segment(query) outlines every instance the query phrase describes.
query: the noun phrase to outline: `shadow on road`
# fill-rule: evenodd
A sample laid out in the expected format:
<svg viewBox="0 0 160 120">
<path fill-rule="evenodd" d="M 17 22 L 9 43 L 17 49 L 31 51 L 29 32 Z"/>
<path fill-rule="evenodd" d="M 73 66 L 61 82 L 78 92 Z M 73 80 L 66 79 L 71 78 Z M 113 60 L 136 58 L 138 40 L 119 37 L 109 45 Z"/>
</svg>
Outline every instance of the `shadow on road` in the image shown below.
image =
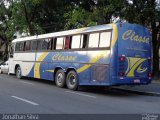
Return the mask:
<svg viewBox="0 0 160 120">
<path fill-rule="evenodd" d="M 96 86 L 90 87 L 92 86 L 87 87 L 89 86 L 85 87 L 81 86 L 79 89 L 79 91 L 89 93 L 93 93 L 99 95 L 107 96 L 118 97 L 130 97 L 128 96 L 132 97 L 137 95 L 136 94 L 122 91 L 116 89 L 111 87 L 100 87 Z"/>
<path fill-rule="evenodd" d="M 118 90 L 114 88 L 110 87 L 106 87 L 92 86 L 80 86 L 78 89 L 79 92 L 90 93 L 98 95 L 106 96 L 119 97 L 130 97 L 128 96 L 132 97 L 138 95 L 136 94 L 127 92 Z M 41 79 L 37 79 L 33 78 L 23 77 L 22 80 L 25 81 L 29 82 L 30 81 L 34 82 L 36 84 L 40 83 L 40 84 L 42 83 L 46 85 L 55 86 L 56 88 L 55 82 L 53 81 L 45 80 Z M 11 75 L 12 77 L 13 78 L 17 80 L 16 76 L 15 75 Z M 67 88 L 63 88 L 61 89 L 66 89 L 67 91 Z"/>
</svg>

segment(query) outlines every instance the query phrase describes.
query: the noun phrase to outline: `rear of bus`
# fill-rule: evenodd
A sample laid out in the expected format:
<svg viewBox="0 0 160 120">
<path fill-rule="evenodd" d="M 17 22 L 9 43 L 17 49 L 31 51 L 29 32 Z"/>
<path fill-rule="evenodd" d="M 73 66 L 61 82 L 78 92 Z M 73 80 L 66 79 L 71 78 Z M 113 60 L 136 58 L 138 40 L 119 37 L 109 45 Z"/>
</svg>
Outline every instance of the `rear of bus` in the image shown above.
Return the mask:
<svg viewBox="0 0 160 120">
<path fill-rule="evenodd" d="M 116 67 L 117 79 L 113 82 L 117 85 L 130 85 L 145 84 L 149 84 L 151 81 L 152 74 L 151 73 L 151 35 L 147 28 L 144 27 L 136 24 L 122 23 L 121 24 L 117 24 L 118 32 L 117 46 L 117 50 Z"/>
</svg>

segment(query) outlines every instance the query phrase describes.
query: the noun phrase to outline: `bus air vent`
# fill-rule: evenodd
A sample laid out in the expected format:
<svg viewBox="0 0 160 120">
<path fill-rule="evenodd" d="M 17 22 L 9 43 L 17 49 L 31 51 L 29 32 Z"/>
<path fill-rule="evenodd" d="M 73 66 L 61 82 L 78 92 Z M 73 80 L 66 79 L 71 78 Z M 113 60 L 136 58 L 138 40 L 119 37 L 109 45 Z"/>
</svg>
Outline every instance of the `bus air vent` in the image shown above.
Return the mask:
<svg viewBox="0 0 160 120">
<path fill-rule="evenodd" d="M 102 66 L 98 65 L 92 65 L 91 69 L 92 68 L 91 76 L 92 74 L 92 80 L 97 81 L 101 82 L 99 81 L 105 81 L 107 78 L 106 79 L 107 75 L 107 66 L 106 65 L 104 66 L 100 65 Z"/>
</svg>

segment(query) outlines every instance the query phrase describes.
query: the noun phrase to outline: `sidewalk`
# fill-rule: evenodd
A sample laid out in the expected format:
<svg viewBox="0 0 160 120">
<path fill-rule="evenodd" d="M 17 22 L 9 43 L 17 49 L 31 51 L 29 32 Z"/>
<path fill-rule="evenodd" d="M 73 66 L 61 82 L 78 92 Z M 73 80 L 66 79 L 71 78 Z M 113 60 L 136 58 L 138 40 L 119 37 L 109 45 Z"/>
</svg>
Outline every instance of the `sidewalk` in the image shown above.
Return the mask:
<svg viewBox="0 0 160 120">
<path fill-rule="evenodd" d="M 151 84 L 147 85 L 132 86 L 123 86 L 117 87 L 115 88 L 123 91 L 124 91 L 138 94 L 145 95 L 160 96 L 160 80 L 153 80 Z"/>
</svg>

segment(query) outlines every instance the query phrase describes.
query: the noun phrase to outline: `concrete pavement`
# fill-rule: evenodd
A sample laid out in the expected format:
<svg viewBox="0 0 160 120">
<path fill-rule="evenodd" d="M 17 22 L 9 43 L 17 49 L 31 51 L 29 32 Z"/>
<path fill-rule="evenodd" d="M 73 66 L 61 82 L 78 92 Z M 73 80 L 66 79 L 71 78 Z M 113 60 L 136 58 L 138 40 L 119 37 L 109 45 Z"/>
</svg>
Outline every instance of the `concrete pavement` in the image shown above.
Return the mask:
<svg viewBox="0 0 160 120">
<path fill-rule="evenodd" d="M 146 85 L 132 86 L 125 86 L 113 87 L 119 90 L 125 91 L 128 92 L 135 93 L 143 95 L 149 95 L 156 96 L 160 96 L 160 80 L 152 80 L 151 84 Z"/>
</svg>

